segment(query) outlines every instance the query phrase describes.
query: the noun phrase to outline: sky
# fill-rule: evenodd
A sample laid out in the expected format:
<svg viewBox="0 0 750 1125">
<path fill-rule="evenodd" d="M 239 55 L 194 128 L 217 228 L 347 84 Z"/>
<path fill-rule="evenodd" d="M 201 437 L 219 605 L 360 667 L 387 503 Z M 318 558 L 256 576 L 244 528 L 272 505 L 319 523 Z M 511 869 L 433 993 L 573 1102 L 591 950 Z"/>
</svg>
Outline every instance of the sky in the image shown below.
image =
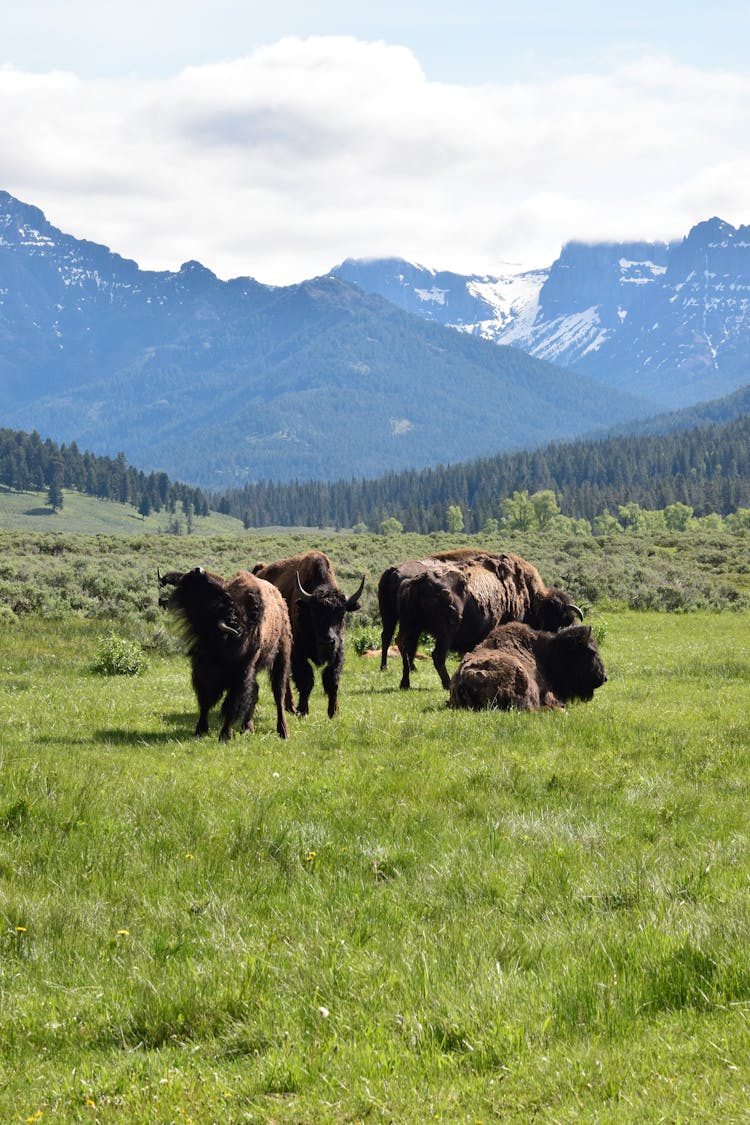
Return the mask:
<svg viewBox="0 0 750 1125">
<path fill-rule="evenodd" d="M 30 0 L 4 7 L 0 55 L 0 189 L 42 209 L 49 221 L 69 234 L 103 244 L 147 269 L 171 270 L 196 259 L 223 279 L 248 275 L 266 284 L 286 285 L 326 273 L 345 258 L 398 256 L 440 270 L 494 275 L 551 264 L 567 240 L 674 240 L 704 219 L 718 216 L 736 226 L 750 224 L 750 9 L 749 0 L 630 0 L 626 3 L 477 0 L 383 0 L 379 3 L 222 0 Z"/>
</svg>

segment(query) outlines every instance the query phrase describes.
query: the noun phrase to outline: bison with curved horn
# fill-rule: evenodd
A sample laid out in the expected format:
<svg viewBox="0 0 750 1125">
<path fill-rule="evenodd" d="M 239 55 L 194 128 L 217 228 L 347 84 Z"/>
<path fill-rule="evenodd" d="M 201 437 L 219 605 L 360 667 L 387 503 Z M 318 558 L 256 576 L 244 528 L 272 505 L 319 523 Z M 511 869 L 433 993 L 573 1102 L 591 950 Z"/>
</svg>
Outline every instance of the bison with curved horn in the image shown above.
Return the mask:
<svg viewBox="0 0 750 1125">
<path fill-rule="evenodd" d="M 322 667 L 322 685 L 328 700 L 328 716 L 332 718 L 337 713 L 339 684 L 344 658 L 344 623 L 346 614 L 358 610 L 365 582 L 364 576 L 355 594 L 348 598 L 338 587 L 332 563 L 326 554 L 320 551 L 311 551 L 304 554 L 286 558 L 268 564 L 257 563 L 252 572 L 275 585 L 282 595 L 288 607 L 292 633 L 291 675 L 298 692 L 297 713 L 307 716 L 309 709 L 309 699 L 314 683 L 313 666 Z M 287 710 L 295 711 L 290 689 L 287 698 Z"/>
<path fill-rule="evenodd" d="M 195 733 L 199 737 L 209 732 L 208 713 L 224 695 L 220 740 L 231 740 L 234 724 L 241 720 L 241 730 L 252 732 L 258 695 L 257 672 L 266 669 L 269 673 L 277 714 L 276 730 L 281 738 L 289 737 L 284 708 L 290 677 L 291 631 L 286 604 L 275 586 L 241 570 L 230 582 L 197 566 L 188 572 L 157 572 L 160 588 L 173 587 L 159 596 L 160 605 L 176 615 L 182 626 L 192 667 L 192 683 L 200 712 Z"/>
<path fill-rule="evenodd" d="M 449 686 L 446 659 L 449 650 L 464 654 L 475 648 L 495 626 L 511 621 L 520 621 L 534 628 L 555 632 L 583 619 L 582 612 L 565 591 L 545 586 L 536 568 L 518 556 L 507 554 L 496 555 L 481 553 L 474 558 L 452 564 L 441 562 L 402 582 L 398 592 L 399 648 L 402 657 L 403 671 L 400 687 L 408 690 L 420 635 L 426 632 L 435 638 L 432 660 L 445 689 Z"/>
</svg>

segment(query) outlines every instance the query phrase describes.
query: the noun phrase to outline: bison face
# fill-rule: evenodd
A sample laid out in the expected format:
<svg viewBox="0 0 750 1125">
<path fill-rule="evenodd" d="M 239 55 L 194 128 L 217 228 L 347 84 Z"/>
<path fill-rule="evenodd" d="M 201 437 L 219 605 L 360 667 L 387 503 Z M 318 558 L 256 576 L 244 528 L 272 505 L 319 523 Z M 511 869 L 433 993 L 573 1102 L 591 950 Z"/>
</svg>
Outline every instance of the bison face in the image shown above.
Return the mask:
<svg viewBox="0 0 750 1125">
<path fill-rule="evenodd" d="M 323 664 L 330 662 L 342 645 L 343 630 L 348 601 L 339 590 L 320 588 L 300 602 L 301 617 L 306 621 L 315 654 L 314 658 L 316 663 Z"/>
<path fill-rule="evenodd" d="M 608 681 L 591 626 L 577 626 L 564 629 L 554 637 L 554 692 L 566 700 L 578 699 L 589 702 L 593 697 L 594 691 Z"/>
<path fill-rule="evenodd" d="M 320 585 L 310 592 L 303 588 L 298 572 L 296 576 L 297 592 L 297 606 L 303 620 L 307 622 L 315 652 L 313 659 L 319 665 L 330 663 L 341 649 L 343 642 L 343 630 L 346 613 L 360 609 L 359 601 L 365 582 L 364 576 L 357 592 L 348 599 L 335 585 Z"/>
<path fill-rule="evenodd" d="M 160 597 L 160 604 L 177 614 L 190 634 L 197 639 L 214 641 L 223 645 L 241 640 L 244 635 L 243 623 L 237 606 L 227 589 L 223 579 L 206 571 L 201 567 L 197 567 L 183 574 L 173 572 L 160 578 L 160 585 L 172 584 L 174 588 L 170 595 Z"/>
</svg>

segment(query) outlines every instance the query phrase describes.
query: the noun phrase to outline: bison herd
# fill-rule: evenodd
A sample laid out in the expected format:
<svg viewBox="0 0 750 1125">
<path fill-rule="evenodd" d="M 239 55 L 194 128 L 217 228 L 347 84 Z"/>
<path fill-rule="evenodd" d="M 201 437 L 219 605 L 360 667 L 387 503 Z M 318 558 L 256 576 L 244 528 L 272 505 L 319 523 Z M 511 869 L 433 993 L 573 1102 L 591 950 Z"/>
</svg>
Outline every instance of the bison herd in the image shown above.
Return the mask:
<svg viewBox="0 0 750 1125">
<path fill-rule="evenodd" d="M 535 567 L 517 555 L 461 549 L 391 566 L 380 576 L 378 602 L 382 625 L 381 668 L 386 669 L 389 644 L 398 628 L 396 643 L 402 659 L 401 689 L 409 689 L 419 638 L 426 633 L 434 638 L 432 660 L 452 707 L 477 710 L 561 708 L 572 699 L 588 700 L 607 679 L 591 628 L 580 623 L 584 615 L 564 590 L 546 587 Z M 199 567 L 186 572 L 159 573 L 160 604 L 177 616 L 184 634 L 199 711 L 195 735 L 207 734 L 209 710 L 223 698 L 221 740 L 231 739 L 234 725 L 251 732 L 258 694 L 257 673 L 264 669 L 269 673 L 277 714 L 276 731 L 282 739 L 289 735 L 285 712 L 307 715 L 316 666 L 322 668 L 321 679 L 331 719 L 338 711 L 338 691 L 344 656 L 343 632 L 346 615 L 358 609 L 366 578 L 349 598 L 339 589 L 330 559 L 320 550 L 270 563 L 259 563 L 228 581 Z M 446 670 L 446 657 L 451 650 L 463 656 L 452 678 Z M 299 697 L 294 704 L 292 681 Z"/>
</svg>

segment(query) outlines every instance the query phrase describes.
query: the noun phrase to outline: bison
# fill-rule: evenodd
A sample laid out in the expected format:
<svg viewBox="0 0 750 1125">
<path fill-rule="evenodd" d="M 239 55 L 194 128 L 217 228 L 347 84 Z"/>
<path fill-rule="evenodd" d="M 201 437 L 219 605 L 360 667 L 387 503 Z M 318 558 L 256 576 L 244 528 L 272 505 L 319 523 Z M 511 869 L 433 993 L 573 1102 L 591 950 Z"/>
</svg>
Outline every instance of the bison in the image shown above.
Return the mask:
<svg viewBox="0 0 750 1125">
<path fill-rule="evenodd" d="M 581 625 L 568 627 L 556 633 L 534 629 L 522 623 L 515 622 L 496 627 L 485 638 L 481 645 L 465 655 L 450 681 L 449 705 L 455 708 L 536 710 L 542 708 L 563 708 L 572 699 L 590 700 L 595 690 L 606 682 L 607 678 L 591 628 Z"/>
<path fill-rule="evenodd" d="M 328 715 L 331 719 L 338 711 L 338 691 L 344 656 L 343 626 L 346 613 L 357 610 L 365 582 L 364 576 L 357 591 L 349 598 L 338 588 L 331 560 L 322 551 L 311 551 L 304 554 L 283 559 L 269 564 L 257 563 L 253 569 L 254 574 L 272 583 L 281 593 L 288 607 L 292 632 L 291 676 L 298 691 L 297 713 L 307 716 L 309 709 L 309 699 L 314 683 L 313 665 L 322 666 L 322 685 L 328 700 Z M 294 711 L 290 688 L 287 697 L 287 709 Z"/>
<path fill-rule="evenodd" d="M 381 639 L 381 670 L 386 670 L 388 651 L 398 623 L 398 595 L 402 582 L 442 563 L 459 562 L 475 559 L 482 553 L 472 548 L 462 548 L 438 553 L 420 560 L 410 560 L 387 568 L 380 577 L 377 593 L 378 603 L 382 626 Z"/>
<path fill-rule="evenodd" d="M 253 718 L 258 696 L 257 672 L 265 668 L 269 672 L 277 714 L 276 730 L 281 738 L 289 738 L 284 708 L 290 677 L 291 629 L 286 604 L 275 586 L 241 570 L 230 582 L 197 566 L 188 572 L 170 572 L 159 576 L 160 587 L 174 587 L 160 598 L 160 604 L 180 618 L 192 667 L 192 683 L 200 708 L 195 734 L 200 737 L 209 731 L 208 713 L 223 695 L 221 740 L 231 740 L 233 725 L 240 719 L 242 731 L 254 731 Z"/>
<path fill-rule="evenodd" d="M 400 687 L 408 690 L 420 635 L 425 632 L 436 638 L 432 658 L 444 688 L 449 688 L 449 678 L 445 663 L 448 652 L 452 650 L 463 654 L 476 647 L 495 626 L 511 621 L 521 621 L 535 628 L 555 632 L 582 619 L 582 612 L 562 589 L 545 587 L 536 568 L 517 555 L 478 553 L 475 558 L 453 563 L 439 562 L 402 582 L 398 594 L 399 637 L 397 642 L 402 656 L 403 672 Z"/>
</svg>

